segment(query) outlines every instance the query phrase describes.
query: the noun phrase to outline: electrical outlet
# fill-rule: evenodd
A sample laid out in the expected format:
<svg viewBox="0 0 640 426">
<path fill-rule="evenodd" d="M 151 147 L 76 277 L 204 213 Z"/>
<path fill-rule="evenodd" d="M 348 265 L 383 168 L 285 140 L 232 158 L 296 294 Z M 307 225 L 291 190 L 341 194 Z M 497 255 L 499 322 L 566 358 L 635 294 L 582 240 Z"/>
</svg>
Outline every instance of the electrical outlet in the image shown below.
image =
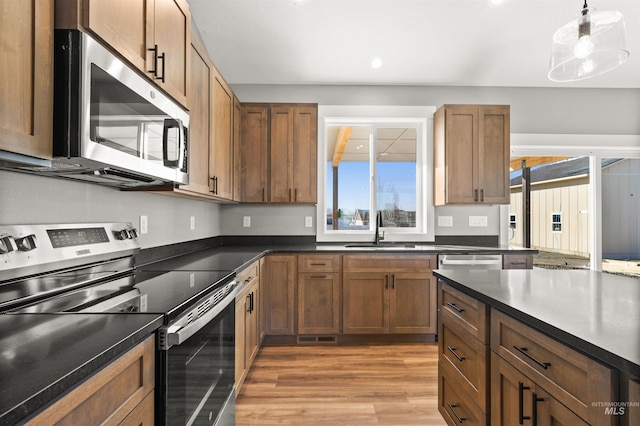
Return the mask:
<svg viewBox="0 0 640 426">
<path fill-rule="evenodd" d="M 438 216 L 438 226 L 441 227 L 453 227 L 453 217 L 451 216 Z"/>
<path fill-rule="evenodd" d="M 141 215 L 140 218 L 140 222 L 139 226 L 140 230 L 140 234 L 147 234 L 148 232 L 148 216 L 144 215 Z"/>
<path fill-rule="evenodd" d="M 195 230 L 195 216 L 190 216 L 190 230 Z"/>
<path fill-rule="evenodd" d="M 469 226 L 472 227 L 487 227 L 488 225 L 488 220 L 487 216 L 469 216 Z"/>
<path fill-rule="evenodd" d="M 249 216 L 244 216 L 243 219 L 243 227 L 250 227 L 251 225 L 251 217 Z"/>
<path fill-rule="evenodd" d="M 313 226 L 312 216 L 306 216 L 305 219 L 305 227 L 309 228 Z"/>
</svg>

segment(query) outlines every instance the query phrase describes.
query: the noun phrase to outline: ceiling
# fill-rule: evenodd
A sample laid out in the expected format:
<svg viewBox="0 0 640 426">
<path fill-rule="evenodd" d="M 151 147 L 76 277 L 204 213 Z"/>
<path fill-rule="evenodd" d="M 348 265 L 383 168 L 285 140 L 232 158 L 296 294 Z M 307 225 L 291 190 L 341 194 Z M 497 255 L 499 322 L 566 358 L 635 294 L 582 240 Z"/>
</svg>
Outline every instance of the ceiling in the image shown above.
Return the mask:
<svg viewBox="0 0 640 426">
<path fill-rule="evenodd" d="M 589 6 L 598 10 L 618 9 L 625 17 L 629 58 L 625 64 L 606 74 L 574 83 L 554 83 L 547 79 L 551 41 L 555 30 L 571 20 L 582 8 L 583 0 L 506 0 L 500 5 L 490 6 L 487 0 L 188 0 L 194 21 L 216 66 L 230 84 L 339 84 L 458 86 L 632 88 L 640 88 L 640 0 L 589 0 Z M 382 66 L 376 70 L 370 66 L 375 57 L 381 58 Z"/>
</svg>

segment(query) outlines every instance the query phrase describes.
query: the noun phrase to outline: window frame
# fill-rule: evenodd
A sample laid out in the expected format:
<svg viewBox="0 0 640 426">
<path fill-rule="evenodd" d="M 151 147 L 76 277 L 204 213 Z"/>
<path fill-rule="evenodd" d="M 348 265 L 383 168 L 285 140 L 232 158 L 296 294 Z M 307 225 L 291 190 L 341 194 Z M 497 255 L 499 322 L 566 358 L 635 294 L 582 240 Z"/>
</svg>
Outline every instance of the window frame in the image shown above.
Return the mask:
<svg viewBox="0 0 640 426">
<path fill-rule="evenodd" d="M 433 117 L 436 107 L 358 106 L 334 106 L 318 105 L 318 194 L 316 230 L 316 241 L 321 242 L 363 242 L 372 240 L 375 232 L 373 226 L 368 230 L 326 230 L 326 209 L 333 206 L 326 206 L 327 153 L 326 128 L 335 126 L 358 125 L 371 126 L 373 134 L 377 128 L 395 128 L 418 125 L 417 131 L 416 164 L 416 228 L 383 227 L 386 241 L 413 241 L 432 242 L 434 237 L 433 174 Z M 370 208 L 376 204 L 376 183 L 370 180 Z M 370 178 L 375 179 L 375 153 L 372 149 L 370 156 L 371 169 Z"/>
</svg>

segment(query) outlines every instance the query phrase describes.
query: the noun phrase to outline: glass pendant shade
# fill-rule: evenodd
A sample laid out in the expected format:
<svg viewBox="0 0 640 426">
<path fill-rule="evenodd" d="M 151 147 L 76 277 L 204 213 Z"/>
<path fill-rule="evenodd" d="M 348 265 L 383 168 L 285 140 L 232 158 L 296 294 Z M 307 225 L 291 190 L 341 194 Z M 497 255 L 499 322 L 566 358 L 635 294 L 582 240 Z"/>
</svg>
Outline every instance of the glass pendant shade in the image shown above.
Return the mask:
<svg viewBox="0 0 640 426">
<path fill-rule="evenodd" d="M 553 38 L 548 78 L 553 81 L 561 82 L 581 80 L 601 74 L 613 69 L 626 61 L 629 55 L 626 45 L 625 26 L 623 17 L 620 12 L 612 10 L 599 12 L 592 8 L 585 7 L 576 18 L 556 31 Z"/>
</svg>

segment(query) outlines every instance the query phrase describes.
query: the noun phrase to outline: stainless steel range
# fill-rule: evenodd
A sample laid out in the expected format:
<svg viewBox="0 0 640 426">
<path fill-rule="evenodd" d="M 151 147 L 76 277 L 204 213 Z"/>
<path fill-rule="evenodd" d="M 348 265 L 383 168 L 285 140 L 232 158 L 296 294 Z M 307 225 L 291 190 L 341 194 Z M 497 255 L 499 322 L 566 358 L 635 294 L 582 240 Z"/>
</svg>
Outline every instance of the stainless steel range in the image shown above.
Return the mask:
<svg viewBox="0 0 640 426">
<path fill-rule="evenodd" d="M 235 297 L 237 290 L 234 272 L 229 270 L 166 270 L 160 263 L 149 266 L 150 271 L 135 269 L 135 255 L 140 251 L 136 229 L 127 223 L 95 223 L 85 224 L 0 226 L 0 313 L 16 315 L 23 313 L 120 313 L 159 313 L 164 315 L 164 326 L 158 330 L 156 397 L 156 424 L 233 424 L 234 410 L 235 316 Z"/>
</svg>

